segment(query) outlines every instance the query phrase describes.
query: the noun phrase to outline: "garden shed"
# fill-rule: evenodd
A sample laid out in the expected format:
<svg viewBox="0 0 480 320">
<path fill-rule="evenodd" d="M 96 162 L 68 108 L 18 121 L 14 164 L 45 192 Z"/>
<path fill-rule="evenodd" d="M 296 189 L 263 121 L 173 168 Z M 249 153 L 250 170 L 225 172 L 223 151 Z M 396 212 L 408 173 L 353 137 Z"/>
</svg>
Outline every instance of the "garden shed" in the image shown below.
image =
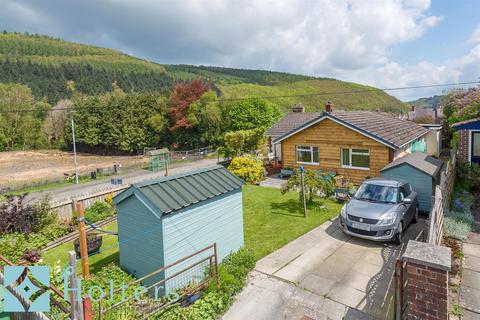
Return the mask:
<svg viewBox="0 0 480 320">
<path fill-rule="evenodd" d="M 381 170 L 381 175 L 385 177 L 401 179 L 410 183 L 414 191 L 418 193 L 419 211 L 426 212 L 430 212 L 432 199 L 435 187 L 440 181 L 440 174 L 443 162 L 440 160 L 421 152 L 416 152 L 406 155 L 390 163 Z"/>
<path fill-rule="evenodd" d="M 242 188 L 244 182 L 220 165 L 207 168 L 135 184 L 115 197 L 113 201 L 117 208 L 120 266 L 135 277 L 140 278 L 216 243 L 218 263 L 230 253 L 238 250 L 244 244 L 243 223 Z M 159 280 L 173 275 L 183 268 L 181 264 L 168 269 L 157 278 L 144 281 L 143 285 L 148 286 Z M 179 288 L 169 280 L 165 286 L 167 292 Z M 191 273 L 181 278 L 195 276 Z"/>
</svg>

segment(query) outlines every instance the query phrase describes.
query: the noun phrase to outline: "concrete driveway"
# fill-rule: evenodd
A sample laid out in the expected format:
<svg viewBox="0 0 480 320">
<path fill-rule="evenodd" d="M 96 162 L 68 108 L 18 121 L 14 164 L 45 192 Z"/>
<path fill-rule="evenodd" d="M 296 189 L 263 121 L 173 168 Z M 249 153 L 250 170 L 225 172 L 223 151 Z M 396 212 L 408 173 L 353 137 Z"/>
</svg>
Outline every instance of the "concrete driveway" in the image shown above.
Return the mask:
<svg viewBox="0 0 480 320">
<path fill-rule="evenodd" d="M 224 316 L 223 320 L 267 319 L 394 319 L 394 284 L 393 277 L 396 260 L 404 249 L 407 240 L 415 238 L 425 226 L 423 220 L 408 227 L 404 238 L 405 243 L 399 246 L 372 242 L 346 236 L 338 228 L 338 219 L 318 227 L 257 262 L 255 269 L 250 273 L 247 286 L 238 296 L 236 302 Z"/>
</svg>

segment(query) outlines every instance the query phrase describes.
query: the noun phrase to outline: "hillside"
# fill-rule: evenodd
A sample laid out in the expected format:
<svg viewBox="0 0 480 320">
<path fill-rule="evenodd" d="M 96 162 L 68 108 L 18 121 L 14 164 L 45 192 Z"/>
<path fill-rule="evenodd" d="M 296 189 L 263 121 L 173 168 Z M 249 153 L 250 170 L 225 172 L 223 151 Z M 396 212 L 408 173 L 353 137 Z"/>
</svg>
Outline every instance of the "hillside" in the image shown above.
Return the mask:
<svg viewBox="0 0 480 320">
<path fill-rule="evenodd" d="M 52 104 L 60 99 L 69 97 L 71 93 L 67 89 L 66 84 L 67 80 L 74 80 L 76 91 L 87 94 L 96 94 L 111 91 L 113 81 L 125 91 L 158 92 L 170 92 L 175 82 L 199 78 L 208 80 L 221 98 L 234 98 L 256 96 L 281 96 L 297 94 L 306 96 L 291 98 L 272 98 L 286 112 L 292 104 L 302 102 L 308 110 L 317 110 L 323 108 L 324 101 L 331 100 L 341 109 L 376 109 L 401 111 L 408 109 L 407 105 L 379 90 L 353 94 L 308 95 L 314 93 L 326 93 L 365 90 L 374 88 L 333 79 L 312 77 L 276 72 L 215 67 L 179 65 L 162 65 L 133 57 L 115 50 L 64 41 L 45 36 L 10 33 L 3 32 L 0 37 L 0 83 L 20 83 L 28 85 L 36 98 L 46 97 Z"/>
<path fill-rule="evenodd" d="M 436 108 L 444 104 L 446 97 L 446 95 L 435 95 L 431 97 L 418 98 L 420 99 L 408 102 L 409 105 L 413 105 L 418 108 Z"/>
</svg>

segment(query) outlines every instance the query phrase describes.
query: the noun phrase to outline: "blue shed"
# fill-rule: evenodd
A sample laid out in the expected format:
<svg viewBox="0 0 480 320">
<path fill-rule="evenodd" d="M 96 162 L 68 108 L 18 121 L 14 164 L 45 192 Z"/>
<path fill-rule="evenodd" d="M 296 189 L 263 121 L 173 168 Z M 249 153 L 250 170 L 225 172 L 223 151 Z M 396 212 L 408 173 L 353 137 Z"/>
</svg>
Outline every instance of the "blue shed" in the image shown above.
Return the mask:
<svg viewBox="0 0 480 320">
<path fill-rule="evenodd" d="M 113 201 L 117 208 L 120 266 L 137 278 L 141 278 L 157 270 L 192 254 L 214 243 L 217 245 L 217 255 L 219 264 L 229 253 L 236 251 L 244 245 L 243 222 L 242 189 L 244 182 L 221 165 L 135 184 L 115 197 Z M 144 281 L 143 285 L 147 286 L 173 275 L 183 268 L 180 264 L 153 278 Z M 166 292 L 179 288 L 171 282 L 167 282 L 165 288 Z"/>
<path fill-rule="evenodd" d="M 419 211 L 426 212 L 430 212 L 432 199 L 435 187 L 440 181 L 440 174 L 443 162 L 440 160 L 421 152 L 415 152 L 397 159 L 381 169 L 381 175 L 385 177 L 401 179 L 410 183 L 414 191 L 418 193 Z"/>
</svg>

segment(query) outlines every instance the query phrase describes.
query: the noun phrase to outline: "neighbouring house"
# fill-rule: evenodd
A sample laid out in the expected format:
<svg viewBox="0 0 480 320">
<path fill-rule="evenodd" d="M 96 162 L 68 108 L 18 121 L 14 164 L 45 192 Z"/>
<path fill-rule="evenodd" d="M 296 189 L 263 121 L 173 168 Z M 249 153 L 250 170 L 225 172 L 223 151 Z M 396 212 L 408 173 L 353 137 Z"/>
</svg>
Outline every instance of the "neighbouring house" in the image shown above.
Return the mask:
<svg viewBox="0 0 480 320">
<path fill-rule="evenodd" d="M 442 150 L 442 144 L 443 138 L 442 134 L 443 126 L 442 124 L 419 124 L 430 131 L 425 135 L 425 139 L 427 154 L 433 156 L 439 156 Z"/>
<path fill-rule="evenodd" d="M 428 120 L 432 121 L 436 123 L 441 122 L 444 117 L 443 111 L 443 107 L 440 106 L 435 108 L 428 107 L 422 108 L 417 108 L 414 106 L 412 106 L 412 110 L 408 112 L 408 120 L 414 121 L 419 120 Z"/>
<path fill-rule="evenodd" d="M 120 266 L 137 278 L 141 278 L 161 268 L 188 256 L 216 242 L 219 263 L 230 253 L 238 250 L 244 243 L 242 193 L 244 182 L 221 166 L 207 168 L 135 184 L 115 197 L 113 201 L 117 208 Z M 172 276 L 188 263 L 196 262 L 188 260 L 168 269 L 157 277 L 142 281 L 143 285 L 150 286 L 154 283 Z M 179 284 L 172 279 L 165 284 L 165 292 L 178 289 Z M 181 275 L 181 279 L 185 285 L 196 275 L 190 273 Z M 190 259 L 200 259 L 200 255 Z"/>
<path fill-rule="evenodd" d="M 480 163 L 480 118 L 477 118 L 451 124 L 453 129 L 458 132 L 458 145 L 457 152 L 459 160 L 469 162 L 476 163 Z"/>
<path fill-rule="evenodd" d="M 356 185 L 361 183 L 365 178 L 379 176 L 380 170 L 389 163 L 402 156 L 411 152 L 413 147 L 418 151 L 426 147 L 425 137 L 429 130 L 413 122 L 402 120 L 385 113 L 365 111 L 334 111 L 334 105 L 328 102 L 324 112 L 304 112 L 302 108 L 295 106 L 293 111 L 286 115 L 265 133 L 269 138 L 274 156 L 281 163 L 283 168 L 294 168 L 302 166 L 308 169 L 332 171 L 343 176 Z"/>
<path fill-rule="evenodd" d="M 443 164 L 441 160 L 438 159 L 421 152 L 415 152 L 397 159 L 381 169 L 381 175 L 390 178 L 402 179 L 409 182 L 413 189 L 417 193 L 419 206 L 419 210 L 423 212 L 430 212 L 432 199 L 435 187 L 440 181 L 440 175 Z"/>
</svg>

